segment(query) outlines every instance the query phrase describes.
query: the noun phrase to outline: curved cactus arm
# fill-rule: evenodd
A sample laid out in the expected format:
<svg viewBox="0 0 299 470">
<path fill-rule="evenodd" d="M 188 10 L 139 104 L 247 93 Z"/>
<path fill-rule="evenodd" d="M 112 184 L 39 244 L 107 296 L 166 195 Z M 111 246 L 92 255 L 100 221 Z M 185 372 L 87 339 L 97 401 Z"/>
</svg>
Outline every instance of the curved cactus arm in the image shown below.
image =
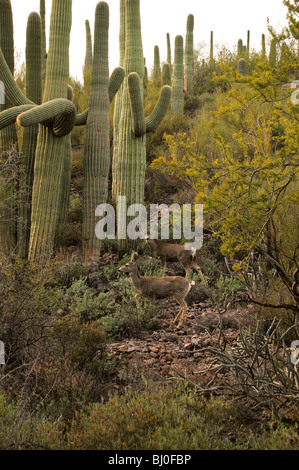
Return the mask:
<svg viewBox="0 0 299 470">
<path fill-rule="evenodd" d="M 125 76 L 125 72 L 123 67 L 116 67 L 113 71 L 110 77 L 109 84 L 109 90 L 108 88 L 110 103 L 111 103 L 114 97 L 118 91 L 123 82 Z"/>
<path fill-rule="evenodd" d="M 79 114 L 77 114 L 75 122 L 75 126 L 82 126 L 86 125 L 89 112 L 89 109 L 86 109 L 85 111 Z"/>
<path fill-rule="evenodd" d="M 170 86 L 166 85 L 162 88 L 159 100 L 151 114 L 145 118 L 141 92 L 141 83 L 138 73 L 133 72 L 128 75 L 128 85 L 130 100 L 132 115 L 132 129 L 136 137 L 141 137 L 146 133 L 155 130 L 164 117 L 170 104 L 172 91 Z"/>
<path fill-rule="evenodd" d="M 16 122 L 18 116 L 22 113 L 31 109 L 36 106 L 33 104 L 31 105 L 26 105 L 18 106 L 5 110 L 0 113 L 0 130 L 5 128 Z"/>
<path fill-rule="evenodd" d="M 23 127 L 27 127 L 41 123 L 46 123 L 47 127 L 51 127 L 50 123 L 52 122 L 53 130 L 54 134 L 58 137 L 62 137 L 68 135 L 74 127 L 76 118 L 76 109 L 72 102 L 66 99 L 58 98 L 57 99 L 44 103 L 20 114 L 17 118 L 17 123 Z"/>
<path fill-rule="evenodd" d="M 108 88 L 110 104 L 121 86 L 125 76 L 125 72 L 123 68 L 124 67 L 116 67 L 113 71 L 110 77 L 109 84 L 109 90 Z M 86 125 L 89 112 L 89 109 L 86 109 L 85 111 L 79 114 L 77 114 L 75 122 L 75 126 L 81 126 Z"/>
<path fill-rule="evenodd" d="M 16 106 L 28 104 L 35 104 L 25 96 L 17 85 L 11 72 L 7 64 L 2 51 L 0 47 L 0 74 L 1 80 L 4 84 L 5 88 L 5 94 L 9 101 Z"/>
<path fill-rule="evenodd" d="M 147 117 L 145 119 L 146 128 L 146 132 L 150 132 L 156 129 L 164 117 L 170 104 L 172 92 L 171 86 L 165 85 L 161 91 L 159 100 L 151 114 Z"/>
<path fill-rule="evenodd" d="M 142 96 L 140 76 L 135 72 L 133 72 L 128 75 L 128 87 L 131 107 L 132 115 L 132 129 L 136 137 L 142 137 L 146 132 L 146 125 L 144 115 L 144 110 Z"/>
</svg>

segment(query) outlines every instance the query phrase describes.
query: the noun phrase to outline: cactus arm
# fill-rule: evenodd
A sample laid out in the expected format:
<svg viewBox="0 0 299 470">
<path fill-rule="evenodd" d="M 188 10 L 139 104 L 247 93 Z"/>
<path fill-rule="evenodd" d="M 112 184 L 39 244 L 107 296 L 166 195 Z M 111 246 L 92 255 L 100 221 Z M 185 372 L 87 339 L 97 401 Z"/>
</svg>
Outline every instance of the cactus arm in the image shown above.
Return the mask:
<svg viewBox="0 0 299 470">
<path fill-rule="evenodd" d="M 140 79 L 138 73 L 133 72 L 128 75 L 128 87 L 131 107 L 132 115 L 132 129 L 136 137 L 142 137 L 146 132 L 146 126 L 144 116 L 144 111 L 142 97 L 141 84 Z"/>
<path fill-rule="evenodd" d="M 77 114 L 75 122 L 75 126 L 82 126 L 86 125 L 89 112 L 89 109 L 86 109 L 85 111 L 79 114 Z"/>
<path fill-rule="evenodd" d="M 166 85 L 162 88 L 159 100 L 153 111 L 148 117 L 144 118 L 144 110 L 141 95 L 141 84 L 140 79 L 137 73 L 131 72 L 128 77 L 128 85 L 130 100 L 132 115 L 132 129 L 136 137 L 141 137 L 146 133 L 155 130 L 166 114 L 171 98 L 171 87 Z"/>
<path fill-rule="evenodd" d="M 154 131 L 160 123 L 164 117 L 170 104 L 172 91 L 170 86 L 167 85 L 162 88 L 159 100 L 151 114 L 145 119 L 146 128 L 146 132 Z"/>
<path fill-rule="evenodd" d="M 121 67 L 116 67 L 113 71 L 110 77 L 109 84 L 109 90 L 108 88 L 110 104 L 117 93 L 120 87 L 121 86 L 125 76 L 125 72 L 123 68 Z M 86 110 L 76 116 L 75 125 L 76 126 L 81 126 L 86 125 L 89 112 L 89 109 L 86 109 Z"/>
<path fill-rule="evenodd" d="M 169 63 L 164 63 L 162 73 L 162 84 L 165 85 L 170 85 L 171 83 L 171 68 Z"/>
<path fill-rule="evenodd" d="M 76 109 L 72 102 L 66 99 L 59 98 L 47 102 L 21 113 L 17 118 L 17 123 L 23 127 L 27 127 L 41 123 L 46 123 L 47 127 L 51 127 L 50 123 L 52 122 L 54 134 L 58 137 L 63 137 L 70 133 L 74 126 L 76 115 Z"/>
<path fill-rule="evenodd" d="M 125 76 L 125 72 L 123 68 L 124 67 L 116 67 L 113 71 L 110 77 L 109 84 L 109 90 L 108 88 L 110 104 L 118 91 L 120 87 L 123 82 Z"/>
<path fill-rule="evenodd" d="M 4 84 L 5 88 L 5 94 L 9 101 L 16 106 L 28 104 L 35 104 L 25 96 L 15 82 L 12 74 L 7 64 L 2 51 L 0 47 L 0 74 L 1 80 Z"/>
<path fill-rule="evenodd" d="M 93 57 L 92 50 L 92 40 L 91 35 L 90 24 L 88 20 L 85 21 L 86 37 L 86 50 L 85 61 L 84 66 L 86 70 L 91 70 L 92 68 Z"/>
<path fill-rule="evenodd" d="M 31 105 L 23 105 L 11 108 L 5 110 L 0 113 L 0 130 L 5 128 L 16 122 L 19 115 L 20 114 L 31 109 L 36 106 L 33 104 Z"/>
</svg>

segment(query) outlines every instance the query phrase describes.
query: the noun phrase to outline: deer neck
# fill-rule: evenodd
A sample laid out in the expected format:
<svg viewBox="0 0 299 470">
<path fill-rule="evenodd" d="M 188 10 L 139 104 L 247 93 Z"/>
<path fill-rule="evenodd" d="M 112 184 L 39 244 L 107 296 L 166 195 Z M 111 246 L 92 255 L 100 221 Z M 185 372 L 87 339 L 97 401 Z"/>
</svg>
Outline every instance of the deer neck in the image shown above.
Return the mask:
<svg viewBox="0 0 299 470">
<path fill-rule="evenodd" d="M 133 285 L 138 289 L 140 288 L 141 284 L 141 280 L 139 272 L 137 267 L 136 265 L 134 271 L 130 273 L 130 275 Z"/>
</svg>

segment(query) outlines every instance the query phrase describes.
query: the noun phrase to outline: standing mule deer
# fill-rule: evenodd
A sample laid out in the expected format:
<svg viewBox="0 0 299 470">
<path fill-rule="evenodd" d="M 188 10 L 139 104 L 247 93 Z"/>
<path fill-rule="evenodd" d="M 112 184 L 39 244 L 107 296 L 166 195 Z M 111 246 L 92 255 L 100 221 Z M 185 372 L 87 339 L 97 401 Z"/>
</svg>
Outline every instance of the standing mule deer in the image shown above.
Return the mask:
<svg viewBox="0 0 299 470">
<path fill-rule="evenodd" d="M 163 242 L 151 239 L 150 239 L 148 235 L 145 239 L 154 257 L 160 260 L 161 268 L 164 269 L 166 261 L 171 261 L 173 262 L 178 261 L 185 270 L 187 278 L 192 270 L 195 269 L 199 274 L 203 283 L 207 284 L 206 283 L 200 267 L 196 262 L 196 249 L 191 247 L 191 250 L 186 250 L 184 244 L 179 244 Z"/>
<path fill-rule="evenodd" d="M 119 269 L 120 272 L 129 273 L 133 284 L 136 288 L 138 292 L 135 296 L 136 305 L 138 306 L 138 301 L 141 296 L 149 299 L 152 304 L 157 300 L 173 298 L 179 303 L 180 309 L 177 315 L 173 321 L 174 325 L 178 323 L 178 328 L 182 325 L 187 308 L 187 305 L 185 299 L 191 288 L 195 283 L 194 281 L 190 281 L 183 277 L 179 276 L 165 276 L 159 277 L 147 276 L 140 276 L 136 262 L 138 257 L 137 253 L 133 251 L 131 255 L 131 260 Z"/>
</svg>

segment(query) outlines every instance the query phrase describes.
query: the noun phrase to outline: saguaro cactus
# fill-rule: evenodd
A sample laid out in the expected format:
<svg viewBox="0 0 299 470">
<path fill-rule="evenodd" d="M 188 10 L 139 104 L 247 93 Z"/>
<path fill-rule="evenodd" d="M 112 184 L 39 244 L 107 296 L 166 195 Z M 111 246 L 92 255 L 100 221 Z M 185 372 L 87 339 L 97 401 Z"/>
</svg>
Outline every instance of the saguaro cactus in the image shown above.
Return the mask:
<svg viewBox="0 0 299 470">
<path fill-rule="evenodd" d="M 265 58 L 266 56 L 266 47 L 265 34 L 262 34 L 262 57 Z"/>
<path fill-rule="evenodd" d="M 88 20 L 85 21 L 86 37 L 86 51 L 84 67 L 83 73 L 84 77 L 84 84 L 85 86 L 90 85 L 92 66 L 93 57 L 92 48 L 92 40 L 91 35 L 90 24 Z"/>
<path fill-rule="evenodd" d="M 46 15 L 45 0 L 40 0 L 40 13 L 42 29 L 42 82 L 43 84 L 45 80 L 46 70 L 47 53 L 46 46 Z"/>
<path fill-rule="evenodd" d="M 244 52 L 243 41 L 244 40 L 240 39 L 239 38 L 237 47 L 238 51 L 238 56 L 241 57 L 242 57 Z"/>
<path fill-rule="evenodd" d="M 96 238 L 95 233 L 96 222 L 95 213 L 96 207 L 101 204 L 106 202 L 108 190 L 108 180 L 110 165 L 110 148 L 109 107 L 110 103 L 109 88 L 108 32 L 109 32 L 109 8 L 107 2 L 99 2 L 96 8 L 95 19 L 94 46 L 94 51 L 91 86 L 91 91 L 89 103 L 89 112 L 87 121 L 85 147 L 84 148 L 84 178 L 83 201 L 83 252 L 85 264 L 89 264 L 97 258 L 100 252 L 101 242 Z M 120 72 L 124 78 L 124 71 L 120 68 Z M 117 89 L 120 85 L 121 81 L 119 81 Z"/>
<path fill-rule="evenodd" d="M 24 258 L 28 256 L 28 251 L 30 232 L 31 208 L 31 202 L 34 172 L 35 150 L 36 150 L 38 131 L 38 124 L 25 128 L 23 134 L 23 145 L 22 149 L 23 159 L 22 163 L 25 168 L 25 174 L 20 183 L 21 189 L 21 195 L 20 212 L 18 220 L 18 254 Z M 37 13 L 31 13 L 28 18 L 26 36 L 26 95 L 28 99 L 39 105 L 42 100 L 42 24 L 40 15 Z"/>
<path fill-rule="evenodd" d="M 157 86 L 161 86 L 161 71 L 160 54 L 159 47 L 156 45 L 154 48 L 154 59 L 153 76 L 152 78 L 155 85 Z"/>
<path fill-rule="evenodd" d="M 239 59 L 238 64 L 238 73 L 243 76 L 247 75 L 246 74 L 246 60 L 244 58 L 240 58 L 242 59 Z"/>
<path fill-rule="evenodd" d="M 122 104 L 123 86 L 123 82 L 115 98 L 114 110 L 113 123 L 113 149 L 112 172 L 112 198 L 116 203 L 117 191 L 117 169 L 118 153 L 119 131 L 119 124 L 121 113 Z M 119 8 L 120 14 L 119 46 L 119 66 L 123 67 L 125 58 L 125 0 L 120 0 Z"/>
<path fill-rule="evenodd" d="M 187 19 L 186 35 L 185 50 L 185 58 L 184 81 L 184 86 L 185 92 L 189 95 L 193 95 L 194 66 L 194 40 L 193 36 L 194 26 L 194 15 L 190 14 Z"/>
<path fill-rule="evenodd" d="M 31 229 L 29 249 L 29 260 L 47 260 L 52 254 L 57 226 L 59 219 L 61 199 L 61 183 L 64 169 L 65 139 L 57 137 L 56 133 L 63 136 L 68 134 L 74 125 L 75 111 L 69 100 L 66 104 L 68 110 L 67 115 L 68 119 L 58 119 L 52 128 L 41 125 L 39 130 L 35 160 L 34 173 L 34 181 L 32 199 L 32 210 Z M 64 0 L 63 6 L 59 0 L 53 0 L 52 5 L 49 42 L 49 51 L 47 61 L 46 77 L 43 101 L 45 103 L 61 98 L 67 99 L 67 82 L 69 75 L 69 48 L 72 13 L 72 0 Z M 48 109 L 58 111 L 55 101 Z M 42 111 L 39 122 L 43 122 L 44 113 Z"/>
<path fill-rule="evenodd" d="M 8 194 L 5 203 L 5 207 L 1 210 L 0 225 L 0 240 L 2 249 L 7 253 L 15 249 L 17 241 L 16 223 L 17 215 L 16 199 L 15 195 L 16 191 L 16 182 L 12 181 L 7 187 Z M 14 74 L 14 50 L 13 27 L 13 21 L 11 4 L 10 0 L 0 0 L 0 47 L 10 72 Z M 13 122 L 11 125 L 0 131 L 0 155 L 2 160 L 6 160 L 8 151 L 14 146 L 18 151 L 18 143 L 15 125 Z M 0 104 L 0 111 L 11 108 L 11 104 L 7 98 L 4 105 Z M 4 79 L 0 76 L 1 82 Z"/>
<path fill-rule="evenodd" d="M 175 45 L 174 68 L 173 79 L 172 102 L 172 115 L 176 116 L 183 113 L 184 107 L 184 75 L 183 52 L 183 37 L 179 34 L 175 39 Z"/>
<path fill-rule="evenodd" d="M 250 51 L 250 30 L 248 30 L 247 33 L 247 52 L 249 55 Z"/>
<path fill-rule="evenodd" d="M 172 59 L 171 46 L 170 35 L 168 32 L 166 36 L 167 42 L 167 62 L 170 66 L 171 74 L 172 72 Z"/>
<path fill-rule="evenodd" d="M 275 39 L 273 38 L 271 41 L 270 47 L 269 58 L 269 65 L 274 68 L 276 68 L 277 64 L 277 44 Z"/>
<path fill-rule="evenodd" d="M 171 68 L 169 63 L 165 63 L 163 64 L 162 75 L 162 84 L 165 85 L 171 85 Z"/>
<path fill-rule="evenodd" d="M 214 64 L 214 40 L 213 31 L 211 31 L 210 38 L 210 66 L 213 66 Z"/>
<path fill-rule="evenodd" d="M 44 96 L 44 103 L 38 107 L 32 100 L 24 96 L 14 81 L 13 77 L 0 50 L 0 74 L 5 85 L 6 94 L 15 107 L 0 113 L 0 127 L 5 127 L 16 120 L 21 126 L 26 127 L 40 123 L 35 157 L 34 172 L 34 180 L 32 196 L 32 209 L 31 228 L 29 248 L 29 259 L 43 262 L 51 256 L 54 246 L 55 233 L 59 216 L 61 199 L 61 187 L 62 173 L 64 168 L 65 142 L 63 138 L 71 131 L 75 123 L 76 111 L 74 105 L 67 99 L 67 82 L 69 73 L 68 60 L 68 52 L 71 24 L 71 14 L 72 4 L 71 0 L 65 0 L 62 7 L 60 0 L 53 0 L 52 5 L 49 49 Z"/>
<path fill-rule="evenodd" d="M 119 133 L 120 137 L 118 147 L 117 170 L 117 196 L 126 196 L 128 205 L 136 203 L 143 203 L 144 195 L 144 185 L 146 161 L 146 133 L 155 129 L 166 113 L 171 98 L 171 89 L 168 85 L 162 88 L 159 101 L 149 118 L 144 116 L 143 93 L 144 63 L 141 33 L 140 0 L 125 0 L 125 32 L 125 55 L 124 66 L 126 75 L 123 90 L 121 115 L 119 125 Z M 118 233 L 122 235 L 119 239 L 119 252 L 126 250 L 127 246 L 126 234 L 127 224 L 126 214 L 119 219 Z"/>
</svg>

